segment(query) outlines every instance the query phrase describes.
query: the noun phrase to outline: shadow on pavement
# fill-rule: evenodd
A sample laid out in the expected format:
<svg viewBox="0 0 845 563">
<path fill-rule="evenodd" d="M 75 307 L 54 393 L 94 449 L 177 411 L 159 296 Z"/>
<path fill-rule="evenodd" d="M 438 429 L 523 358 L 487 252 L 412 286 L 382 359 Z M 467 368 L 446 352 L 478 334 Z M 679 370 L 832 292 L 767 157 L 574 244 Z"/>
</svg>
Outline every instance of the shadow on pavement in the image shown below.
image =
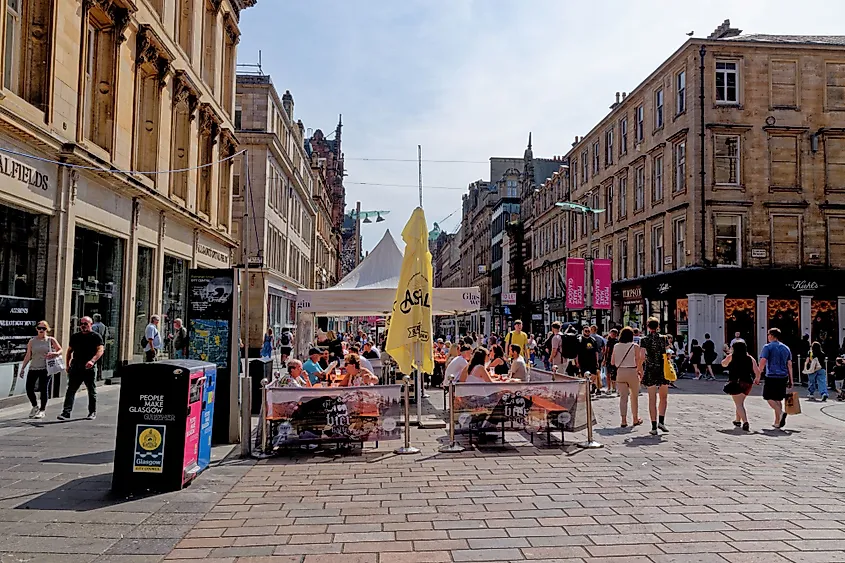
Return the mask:
<svg viewBox="0 0 845 563">
<path fill-rule="evenodd" d="M 155 496 L 156 494 L 126 496 L 122 495 L 116 495 L 111 492 L 112 473 L 107 473 L 74 479 L 40 495 L 16 507 L 15 510 L 54 510 L 82 512 L 100 509 Z"/>
<path fill-rule="evenodd" d="M 95 452 L 84 454 L 57 458 L 53 458 L 41 460 L 42 463 L 61 463 L 72 464 L 95 465 L 103 465 L 111 463 L 114 459 L 114 450 L 104 450 L 106 451 Z"/>
</svg>

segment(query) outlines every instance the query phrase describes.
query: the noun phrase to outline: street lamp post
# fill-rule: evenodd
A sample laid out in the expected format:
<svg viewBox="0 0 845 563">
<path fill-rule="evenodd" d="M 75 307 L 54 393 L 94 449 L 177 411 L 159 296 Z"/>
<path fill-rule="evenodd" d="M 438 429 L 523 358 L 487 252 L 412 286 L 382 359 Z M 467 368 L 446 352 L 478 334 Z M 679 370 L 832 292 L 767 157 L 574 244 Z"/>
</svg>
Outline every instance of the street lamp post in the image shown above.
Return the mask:
<svg viewBox="0 0 845 563">
<path fill-rule="evenodd" d="M 603 213 L 606 209 L 598 209 L 571 202 L 557 202 L 555 205 L 566 210 L 581 213 L 585 222 L 588 216 L 593 218 L 598 214 Z M 593 299 L 593 283 L 592 268 L 587 267 L 586 296 L 585 309 L 587 313 L 589 321 L 592 317 Z M 592 263 L 593 257 L 592 253 L 593 225 L 587 225 L 588 237 L 587 262 Z M 567 233 L 567 246 L 569 246 L 569 233 Z M 589 191 L 588 195 L 593 193 Z M 567 228 L 569 226 L 567 221 Z"/>
<path fill-rule="evenodd" d="M 361 248 L 361 223 L 368 224 L 373 223 L 373 217 L 376 223 L 385 221 L 384 216 L 390 213 L 390 210 L 370 211 L 361 211 L 361 206 L 360 202 L 356 202 L 356 210 L 348 213 L 350 217 L 354 218 L 355 222 L 355 242 L 354 246 L 355 250 L 354 266 L 358 266 L 360 262 Z"/>
</svg>

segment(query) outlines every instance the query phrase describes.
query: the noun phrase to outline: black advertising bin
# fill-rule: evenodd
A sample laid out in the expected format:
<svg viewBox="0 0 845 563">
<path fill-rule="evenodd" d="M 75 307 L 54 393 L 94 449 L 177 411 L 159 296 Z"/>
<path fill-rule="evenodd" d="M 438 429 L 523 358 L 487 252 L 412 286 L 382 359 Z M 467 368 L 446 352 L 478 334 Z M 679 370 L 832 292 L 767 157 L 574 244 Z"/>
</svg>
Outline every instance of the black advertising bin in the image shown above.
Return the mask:
<svg viewBox="0 0 845 563">
<path fill-rule="evenodd" d="M 126 365 L 122 371 L 115 450 L 112 490 L 118 493 L 162 492 L 178 490 L 187 485 L 196 475 L 200 469 L 197 462 L 201 433 L 201 415 L 203 407 L 205 369 L 214 365 L 207 362 L 192 360 L 169 360 L 158 362 Z"/>
<path fill-rule="evenodd" d="M 262 400 L 261 385 L 262 379 L 266 379 L 268 382 L 272 380 L 273 372 L 273 362 L 271 358 L 262 358 L 249 359 L 249 375 L 251 378 L 252 400 L 251 407 L 251 414 L 255 415 L 260 414 L 260 409 Z"/>
</svg>

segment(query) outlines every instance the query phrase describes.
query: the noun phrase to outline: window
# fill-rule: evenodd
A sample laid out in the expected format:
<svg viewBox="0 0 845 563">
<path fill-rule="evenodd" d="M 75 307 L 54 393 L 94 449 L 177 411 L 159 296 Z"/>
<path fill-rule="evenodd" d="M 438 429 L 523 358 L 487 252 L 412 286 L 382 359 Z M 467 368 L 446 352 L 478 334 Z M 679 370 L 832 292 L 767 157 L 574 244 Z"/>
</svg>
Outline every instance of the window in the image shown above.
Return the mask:
<svg viewBox="0 0 845 563">
<path fill-rule="evenodd" d="M 772 264 L 778 266 L 800 267 L 801 263 L 801 217 L 797 215 L 772 215 L 770 226 Z"/>
<path fill-rule="evenodd" d="M 594 175 L 598 173 L 600 168 L 600 144 L 598 140 L 593 144 L 593 173 Z"/>
<path fill-rule="evenodd" d="M 714 153 L 714 180 L 717 185 L 739 185 L 740 181 L 739 170 L 740 161 L 739 156 L 739 148 L 740 140 L 739 136 L 733 135 L 714 135 L 715 146 Z"/>
<path fill-rule="evenodd" d="M 651 248 L 652 256 L 652 273 L 659 273 L 663 271 L 664 253 L 664 229 L 662 225 L 653 227 L 652 232 Z"/>
<path fill-rule="evenodd" d="M 686 106 L 685 96 L 686 92 L 686 75 L 685 71 L 680 71 L 676 76 L 676 114 L 681 114 L 685 112 Z"/>
<path fill-rule="evenodd" d="M 197 177 L 197 211 L 210 218 L 212 205 L 212 188 L 211 184 L 212 166 L 204 166 L 213 163 L 213 149 L 218 132 L 218 122 L 209 106 L 203 105 L 200 115 L 199 132 L 199 165 L 203 167 L 198 170 Z"/>
<path fill-rule="evenodd" d="M 825 110 L 845 110 L 845 62 L 825 62 L 825 69 L 826 79 L 825 106 Z"/>
<path fill-rule="evenodd" d="M 176 35 L 179 46 L 183 49 L 189 60 L 192 58 L 193 32 L 194 8 L 194 0 L 178 0 L 178 11 L 176 21 Z"/>
<path fill-rule="evenodd" d="M 613 134 L 613 129 L 611 128 L 606 131 L 605 136 L 605 166 L 613 165 L 613 141 L 614 143 Z"/>
<path fill-rule="evenodd" d="M 589 179 L 589 158 L 588 151 L 584 150 L 581 156 L 582 178 L 582 182 L 585 186 Z"/>
<path fill-rule="evenodd" d="M 145 172 L 157 170 L 159 140 L 160 102 L 160 84 L 159 75 L 156 69 L 147 65 L 138 65 L 137 73 L 134 170 Z M 154 181 L 158 180 L 156 174 L 147 174 Z"/>
<path fill-rule="evenodd" d="M 592 209 L 600 209 L 600 196 L 599 191 L 600 190 L 596 189 L 592 197 Z M 594 231 L 599 229 L 599 213 L 592 213 L 593 225 L 593 229 Z"/>
<path fill-rule="evenodd" d="M 220 163 L 218 172 L 219 176 L 218 183 L 218 213 L 217 218 L 218 226 L 227 231 L 230 223 L 231 207 L 231 191 L 230 186 L 232 175 L 232 160 L 231 158 Z M 221 137 L 221 142 L 220 157 L 225 158 L 233 156 L 236 149 L 236 145 L 234 140 L 228 133 Z"/>
<path fill-rule="evenodd" d="M 587 214 L 580 214 L 581 226 L 581 236 L 583 237 L 587 236 L 587 227 L 588 229 Z M 584 201 L 580 203 L 586 207 L 589 202 Z"/>
<path fill-rule="evenodd" d="M 833 267 L 841 268 L 845 267 L 845 216 L 830 216 L 827 220 L 827 239 L 828 261 L 828 266 Z"/>
<path fill-rule="evenodd" d="M 569 238 L 570 244 L 576 240 L 578 236 L 577 223 L 577 218 L 574 214 L 570 213 L 565 216 L 568 222 L 569 226 Z"/>
<path fill-rule="evenodd" d="M 664 121 L 664 114 L 663 110 L 664 106 L 664 92 L 662 88 L 656 91 L 655 94 L 654 127 L 657 129 L 663 127 Z"/>
<path fill-rule="evenodd" d="M 715 257 L 717 265 L 726 266 L 741 266 L 741 242 L 740 233 L 741 217 L 733 215 L 715 215 Z"/>
<path fill-rule="evenodd" d="M 619 179 L 619 195 L 617 203 L 618 207 L 618 218 L 621 219 L 625 218 L 627 214 L 627 178 L 628 177 L 624 176 Z"/>
<path fill-rule="evenodd" d="M 605 251 L 604 255 L 606 259 L 611 260 L 613 259 L 613 248 L 611 244 L 606 244 L 605 247 Z"/>
<path fill-rule="evenodd" d="M 645 254 L 644 233 L 640 232 L 635 234 L 635 270 L 634 277 L 639 277 L 644 275 L 645 271 Z"/>
<path fill-rule="evenodd" d="M 89 8 L 86 32 L 83 104 L 83 136 L 108 152 L 112 150 L 114 122 L 116 63 L 115 58 L 117 47 L 114 24 L 102 10 L 95 7 Z"/>
<path fill-rule="evenodd" d="M 674 255 L 674 260 L 676 269 L 683 268 L 686 264 L 686 249 L 685 245 L 686 233 L 686 221 L 684 217 L 675 220 L 673 223 Z"/>
<path fill-rule="evenodd" d="M 673 148 L 674 162 L 673 187 L 674 194 L 686 190 L 686 150 L 685 141 L 680 141 L 675 144 Z"/>
<path fill-rule="evenodd" d="M 202 67 L 202 79 L 212 92 L 216 92 L 215 75 L 217 35 L 217 13 L 212 4 L 209 0 L 204 0 L 205 8 L 203 16 L 202 57 L 201 65 Z"/>
<path fill-rule="evenodd" d="M 611 224 L 613 221 L 613 216 L 614 186 L 611 178 L 611 182 L 606 186 L 605 191 L 605 220 L 606 224 Z"/>
<path fill-rule="evenodd" d="M 6 0 L 6 22 L 4 42 L 3 86 L 40 110 L 46 112 L 49 99 L 49 63 L 51 59 L 52 41 L 52 25 L 51 2 L 40 0 Z"/>
<path fill-rule="evenodd" d="M 771 60 L 769 65 L 770 73 L 770 105 L 774 108 L 796 108 L 798 104 L 797 101 L 797 62 L 786 60 Z"/>
<path fill-rule="evenodd" d="M 573 158 L 571 164 L 571 169 L 570 174 L 572 186 L 572 191 L 576 190 L 578 186 L 578 162 L 577 158 Z"/>
<path fill-rule="evenodd" d="M 191 138 L 191 122 L 196 110 L 196 95 L 191 89 L 187 82 L 179 79 L 178 74 L 174 84 L 172 145 L 173 147 L 170 168 L 184 170 L 193 166 L 191 159 L 191 148 L 194 143 Z M 186 204 L 188 200 L 188 190 L 189 174 L 187 170 L 170 174 L 171 183 L 170 190 L 171 195 L 181 200 L 182 204 Z"/>
<path fill-rule="evenodd" d="M 637 144 L 638 143 L 642 142 L 644 137 L 644 109 L 643 105 L 639 105 L 635 110 L 636 120 L 636 129 L 635 134 Z"/>
<path fill-rule="evenodd" d="M 518 192 L 517 181 L 513 180 L 506 180 L 506 197 L 511 198 L 515 198 L 519 196 Z"/>
<path fill-rule="evenodd" d="M 150 0 L 150 4 L 157 15 L 161 18 L 163 14 L 164 9 L 163 4 L 164 0 Z"/>
<path fill-rule="evenodd" d="M 619 240 L 618 244 L 619 250 L 618 277 L 618 279 L 626 279 L 628 276 L 628 256 L 627 239 L 624 238 Z"/>
<path fill-rule="evenodd" d="M 799 169 L 798 136 L 790 135 L 771 135 L 768 140 L 769 148 L 770 188 L 791 189 L 796 189 L 800 188 Z"/>
<path fill-rule="evenodd" d="M 824 140 L 825 154 L 826 178 L 826 190 L 845 190 L 845 137 L 825 136 Z"/>
<path fill-rule="evenodd" d="M 223 94 L 222 101 L 223 108 L 227 115 L 231 115 L 234 96 L 236 61 L 236 51 L 235 46 L 238 41 L 238 35 L 230 25 L 225 25 L 224 30 L 223 53 L 222 86 L 222 90 Z"/>
<path fill-rule="evenodd" d="M 21 22 L 21 7 L 20 3 L 24 0 L 7 0 L 6 20 L 4 50 L 4 87 L 15 92 L 18 91 L 19 72 L 20 68 L 19 58 L 21 51 L 22 53 L 20 44 L 22 23 Z"/>
<path fill-rule="evenodd" d="M 620 143 L 619 152 L 620 156 L 627 154 L 628 134 L 628 122 L 627 117 L 623 117 L 620 121 Z"/>
<path fill-rule="evenodd" d="M 635 169 L 635 185 L 634 212 L 641 211 L 644 209 L 644 194 L 645 172 L 644 166 L 640 166 Z"/>
<path fill-rule="evenodd" d="M 663 200 L 663 154 L 655 156 L 653 159 L 652 194 L 652 202 L 657 202 Z"/>
<path fill-rule="evenodd" d="M 738 64 L 734 61 L 716 61 L 716 73 L 715 77 L 716 97 L 717 103 L 726 104 L 738 104 Z"/>
</svg>

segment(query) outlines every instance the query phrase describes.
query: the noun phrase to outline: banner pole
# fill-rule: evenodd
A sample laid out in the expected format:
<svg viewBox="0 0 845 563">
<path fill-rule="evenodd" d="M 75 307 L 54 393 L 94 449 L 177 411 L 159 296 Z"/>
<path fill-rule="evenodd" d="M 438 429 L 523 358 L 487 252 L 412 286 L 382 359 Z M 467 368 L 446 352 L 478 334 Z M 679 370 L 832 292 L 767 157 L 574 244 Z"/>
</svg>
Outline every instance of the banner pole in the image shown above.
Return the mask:
<svg viewBox="0 0 845 563">
<path fill-rule="evenodd" d="M 409 387 L 411 379 L 408 375 L 403 376 L 404 386 L 404 403 L 405 433 L 405 439 L 404 446 L 394 450 L 394 453 L 399 454 L 416 454 L 420 452 L 418 448 L 410 446 L 410 425 L 409 421 L 410 415 Z"/>
<path fill-rule="evenodd" d="M 241 440 L 240 453 L 241 457 L 248 457 L 252 454 L 251 411 L 251 377 L 247 375 L 240 379 L 241 385 Z"/>
<path fill-rule="evenodd" d="M 593 416 L 591 398 L 591 379 L 585 379 L 586 391 L 586 403 L 587 425 L 587 441 L 579 443 L 578 447 L 585 449 L 594 449 L 603 448 L 604 445 L 593 440 Z"/>
<path fill-rule="evenodd" d="M 268 448 L 267 414 L 266 410 L 267 400 L 267 391 L 266 387 L 270 382 L 263 378 L 261 382 L 262 394 L 262 403 L 260 411 L 261 423 L 260 430 L 261 428 L 261 445 L 262 453 L 268 454 Z"/>
<path fill-rule="evenodd" d="M 447 453 L 459 453 L 466 450 L 463 446 L 456 444 L 455 437 L 454 397 L 454 383 L 453 381 L 449 383 L 449 437 L 450 441 L 449 445 L 443 446 L 439 449 L 440 452 Z"/>
</svg>

